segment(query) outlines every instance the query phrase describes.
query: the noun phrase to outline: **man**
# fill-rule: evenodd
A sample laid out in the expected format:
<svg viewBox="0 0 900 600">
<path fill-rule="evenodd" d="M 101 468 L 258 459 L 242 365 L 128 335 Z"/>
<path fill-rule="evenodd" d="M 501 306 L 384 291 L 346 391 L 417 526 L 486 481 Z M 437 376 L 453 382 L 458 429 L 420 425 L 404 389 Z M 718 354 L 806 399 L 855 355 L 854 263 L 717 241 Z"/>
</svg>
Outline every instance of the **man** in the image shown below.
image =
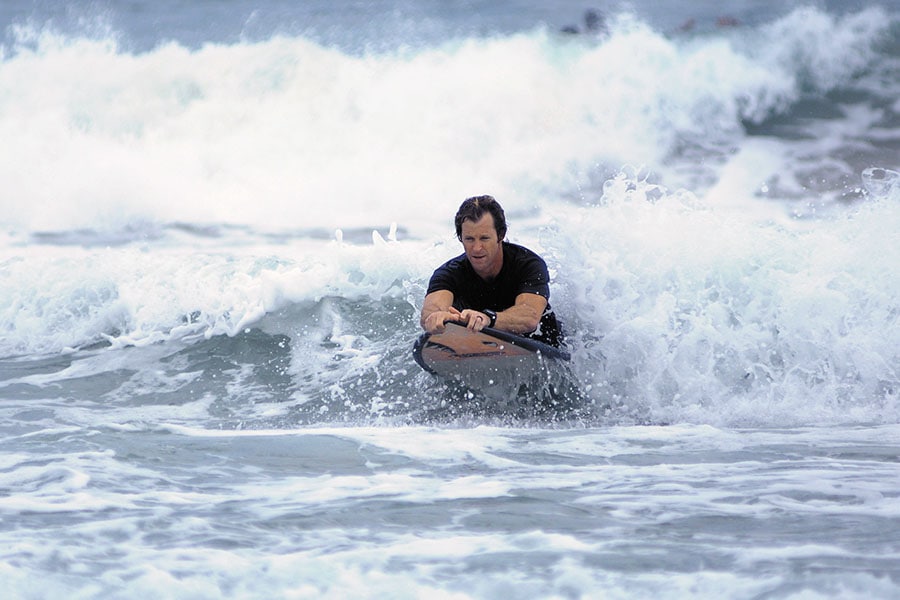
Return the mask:
<svg viewBox="0 0 900 600">
<path fill-rule="evenodd" d="M 440 266 L 431 277 L 422 309 L 420 322 L 423 329 L 430 333 L 442 332 L 447 321 L 460 321 L 474 332 L 489 327 L 531 337 L 555 346 L 561 344 L 561 334 L 556 318 L 549 305 L 549 275 L 545 261 L 529 249 L 504 241 L 507 227 L 503 209 L 492 196 L 479 196 L 465 199 L 455 217 L 456 235 L 463 245 L 464 253 Z"/>
</svg>

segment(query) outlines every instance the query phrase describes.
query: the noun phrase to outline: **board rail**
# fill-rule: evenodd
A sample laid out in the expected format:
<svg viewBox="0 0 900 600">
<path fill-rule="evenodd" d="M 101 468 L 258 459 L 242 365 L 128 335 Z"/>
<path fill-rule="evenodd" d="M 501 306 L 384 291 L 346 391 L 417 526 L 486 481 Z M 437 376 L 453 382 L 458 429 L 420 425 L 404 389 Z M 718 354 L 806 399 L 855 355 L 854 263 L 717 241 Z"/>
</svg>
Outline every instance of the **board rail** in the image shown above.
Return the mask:
<svg viewBox="0 0 900 600">
<path fill-rule="evenodd" d="M 532 355 L 537 354 L 544 358 L 563 361 L 569 361 L 571 357 L 568 352 L 535 339 L 488 327 L 483 328 L 480 332 L 470 332 L 462 322 L 452 321 L 447 323 L 445 331 L 433 334 L 424 333 L 419 336 L 413 346 L 413 356 L 417 363 L 426 371 L 435 374 L 439 374 L 428 362 L 422 354 L 427 350 L 437 350 L 428 354 L 433 361 L 459 361 L 464 359 L 510 357 Z"/>
</svg>

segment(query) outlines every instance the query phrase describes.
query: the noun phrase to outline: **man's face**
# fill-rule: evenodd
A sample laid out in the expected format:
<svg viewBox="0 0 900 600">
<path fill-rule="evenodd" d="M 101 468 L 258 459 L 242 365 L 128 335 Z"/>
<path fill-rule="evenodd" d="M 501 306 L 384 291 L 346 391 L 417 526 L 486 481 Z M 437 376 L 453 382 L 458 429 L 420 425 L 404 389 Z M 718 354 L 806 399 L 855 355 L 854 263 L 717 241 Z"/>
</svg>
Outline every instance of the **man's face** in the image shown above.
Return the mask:
<svg viewBox="0 0 900 600">
<path fill-rule="evenodd" d="M 499 274 L 503 262 L 502 239 L 499 239 L 495 229 L 493 216 L 489 213 L 485 213 L 478 221 L 466 220 L 461 225 L 461 239 L 467 258 L 475 271 L 482 279 L 490 279 Z"/>
</svg>

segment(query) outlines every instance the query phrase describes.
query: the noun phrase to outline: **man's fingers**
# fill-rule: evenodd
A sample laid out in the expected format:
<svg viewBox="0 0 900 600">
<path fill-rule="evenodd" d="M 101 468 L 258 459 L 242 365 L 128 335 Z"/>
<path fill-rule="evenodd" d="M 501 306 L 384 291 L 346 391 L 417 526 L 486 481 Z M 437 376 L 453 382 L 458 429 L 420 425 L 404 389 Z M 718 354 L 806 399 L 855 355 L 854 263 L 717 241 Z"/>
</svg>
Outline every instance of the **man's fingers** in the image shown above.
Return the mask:
<svg viewBox="0 0 900 600">
<path fill-rule="evenodd" d="M 485 323 L 483 319 L 483 315 L 477 311 L 471 310 L 467 310 L 465 317 L 465 321 L 468 328 L 474 331 L 480 331 L 483 327 Z"/>
</svg>

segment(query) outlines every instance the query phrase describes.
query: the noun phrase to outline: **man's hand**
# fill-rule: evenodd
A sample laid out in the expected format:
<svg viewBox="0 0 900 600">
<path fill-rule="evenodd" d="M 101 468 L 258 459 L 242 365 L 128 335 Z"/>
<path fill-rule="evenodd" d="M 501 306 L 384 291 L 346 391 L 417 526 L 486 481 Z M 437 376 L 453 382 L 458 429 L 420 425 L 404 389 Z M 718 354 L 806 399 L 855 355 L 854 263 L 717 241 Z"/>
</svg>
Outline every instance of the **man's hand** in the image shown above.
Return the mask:
<svg viewBox="0 0 900 600">
<path fill-rule="evenodd" d="M 420 324 L 427 333 L 437 333 L 445 331 L 445 323 L 449 321 L 462 321 L 472 331 L 480 331 L 490 323 L 490 318 L 479 310 L 469 309 L 460 311 L 452 306 L 454 298 L 451 292 L 444 290 L 439 290 L 426 295 L 420 317 Z M 521 293 L 516 298 L 515 304 L 507 309 L 498 312 L 494 328 L 519 334 L 531 333 L 537 328 L 548 301 L 540 295 L 528 293 Z"/>
<path fill-rule="evenodd" d="M 436 333 L 444 331 L 444 324 L 448 321 L 456 320 L 460 318 L 460 312 L 452 306 L 453 302 L 453 295 L 450 291 L 444 290 L 439 290 L 426 295 L 420 316 L 420 325 L 427 333 Z"/>
<path fill-rule="evenodd" d="M 437 333 L 445 331 L 445 324 L 450 321 L 463 320 L 460 312 L 455 308 L 451 306 L 446 310 L 437 310 L 430 313 L 423 319 L 422 324 L 423 329 L 429 333 Z"/>
<path fill-rule="evenodd" d="M 485 314 L 479 311 L 470 309 L 461 311 L 459 320 L 465 323 L 468 329 L 477 332 L 488 326 L 490 323 L 490 318 Z"/>
</svg>

